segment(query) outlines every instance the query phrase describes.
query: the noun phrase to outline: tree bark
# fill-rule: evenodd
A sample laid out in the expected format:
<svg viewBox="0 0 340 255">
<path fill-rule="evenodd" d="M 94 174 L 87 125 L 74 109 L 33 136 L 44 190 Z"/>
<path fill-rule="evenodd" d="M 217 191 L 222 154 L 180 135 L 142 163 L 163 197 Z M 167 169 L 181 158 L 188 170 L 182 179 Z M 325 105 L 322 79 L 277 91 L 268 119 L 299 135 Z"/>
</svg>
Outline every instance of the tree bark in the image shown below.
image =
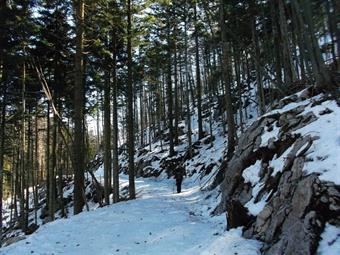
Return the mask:
<svg viewBox="0 0 340 255">
<path fill-rule="evenodd" d="M 84 80 L 83 76 L 84 70 L 83 51 L 84 47 L 84 0 L 75 0 L 76 26 L 76 44 L 75 67 L 75 76 L 74 99 L 74 215 L 82 212 L 84 204 L 84 158 L 84 134 L 83 130 L 84 126 L 83 124 L 84 114 Z"/>
<path fill-rule="evenodd" d="M 2 244 L 2 211 L 3 191 L 3 177 L 4 157 L 4 153 L 5 135 L 6 115 L 7 94 L 7 82 L 6 67 L 4 63 L 3 62 L 2 79 L 1 83 L 2 82 L 3 83 L 2 88 L 2 96 L 3 100 L 1 106 L 1 113 L 0 134 L 0 248 Z"/>
<path fill-rule="evenodd" d="M 111 125 L 110 120 L 111 116 L 110 111 L 110 80 L 109 82 L 110 77 L 105 77 L 106 81 L 105 80 L 104 95 L 104 190 L 105 204 L 109 206 L 110 202 L 109 196 L 111 192 L 110 188 L 110 184 L 111 162 Z M 106 71 L 106 76 L 109 76 L 107 72 Z"/>
<path fill-rule="evenodd" d="M 190 99 L 189 82 L 188 58 L 188 36 L 187 31 L 188 27 L 187 5 L 187 0 L 185 3 L 185 35 L 184 33 L 185 39 L 185 96 L 186 112 L 187 132 L 188 144 L 188 148 L 190 159 L 192 156 L 192 154 L 191 150 L 192 146 L 192 140 L 191 135 L 192 137 L 191 122 Z"/>
<path fill-rule="evenodd" d="M 173 138 L 174 134 L 173 125 L 173 105 L 172 86 L 172 82 L 171 75 L 172 77 L 171 66 L 171 55 L 172 55 L 171 51 L 172 45 L 171 32 L 170 11 L 170 7 L 168 7 L 167 20 L 167 55 L 168 59 L 167 68 L 167 93 L 168 107 L 168 111 L 169 141 L 169 157 L 173 156 L 175 154 L 174 147 L 174 143 Z"/>
<path fill-rule="evenodd" d="M 255 67 L 256 71 L 257 89 L 257 93 L 259 109 L 260 115 L 263 115 L 265 112 L 265 100 L 264 95 L 262 78 L 263 78 L 262 74 L 262 70 L 260 60 L 260 48 L 257 31 L 256 30 L 256 21 L 255 16 L 253 16 L 252 21 L 252 38 L 254 45 L 254 50 L 253 48 L 254 53 Z M 255 1 L 253 0 L 251 2 L 253 8 L 252 8 L 254 11 L 255 7 Z"/>
<path fill-rule="evenodd" d="M 286 85 L 290 86 L 292 82 L 296 80 L 296 75 L 294 70 L 292 56 L 289 44 L 288 35 L 289 37 L 286 18 L 283 0 L 278 0 L 279 14 L 280 33 L 282 50 L 285 74 L 285 81 Z"/>
<path fill-rule="evenodd" d="M 128 21 L 127 32 L 127 42 L 128 64 L 128 77 L 127 100 L 127 126 L 128 132 L 127 130 L 128 135 L 127 139 L 128 145 L 128 157 L 129 179 L 129 195 L 130 199 L 135 199 L 136 196 L 135 191 L 135 181 L 134 158 L 134 122 L 133 115 L 134 117 L 133 104 L 133 92 L 132 69 L 132 41 L 131 43 L 132 38 L 131 29 L 132 25 L 131 18 L 132 15 L 131 10 L 131 0 L 127 0 L 127 17 Z"/>
<path fill-rule="evenodd" d="M 229 44 L 227 40 L 226 28 L 225 17 L 225 4 L 223 0 L 220 0 L 220 22 L 222 38 L 222 52 L 223 58 L 222 75 L 225 88 L 226 109 L 227 113 L 228 138 L 227 158 L 231 158 L 235 148 L 235 140 L 236 134 L 234 118 L 232 102 L 231 93 L 231 75 L 229 55 Z"/>
<path fill-rule="evenodd" d="M 113 122 L 112 125 L 112 150 L 113 176 L 113 203 L 117 203 L 119 200 L 119 173 L 118 150 L 118 116 L 117 111 L 118 113 L 117 104 L 117 94 L 118 90 L 117 86 L 116 67 L 116 33 L 114 29 L 112 41 L 113 45 L 112 50 L 113 59 L 112 82 L 112 103 L 113 107 L 112 112 L 113 117 L 112 118 Z"/>
<path fill-rule="evenodd" d="M 203 123 L 202 116 L 202 88 L 201 81 L 200 66 L 199 49 L 198 30 L 197 11 L 197 7 L 195 3 L 194 11 L 195 31 L 195 50 L 196 68 L 196 72 L 197 92 L 197 100 L 198 120 L 198 135 L 199 139 L 202 139 L 204 135 L 203 132 L 203 128 L 202 121 Z"/>
<path fill-rule="evenodd" d="M 27 184 L 25 179 L 26 171 L 26 152 L 27 154 L 26 147 L 26 64 L 24 61 L 22 71 L 22 119 L 22 131 L 21 129 L 22 135 L 21 156 L 21 174 L 20 176 L 21 180 L 20 201 L 20 217 L 21 227 L 24 233 L 27 229 L 26 215 L 25 206 L 25 188 L 27 188 Z"/>
<path fill-rule="evenodd" d="M 312 19 L 310 2 L 305 0 L 299 0 L 295 1 L 292 1 L 295 12 L 300 30 L 301 31 L 305 31 L 304 36 L 304 41 L 307 48 L 308 54 L 312 64 L 312 68 L 316 83 L 316 87 L 320 89 L 327 88 L 331 87 L 329 75 L 326 71 L 325 66 L 317 40 L 315 35 L 313 21 Z"/>
</svg>

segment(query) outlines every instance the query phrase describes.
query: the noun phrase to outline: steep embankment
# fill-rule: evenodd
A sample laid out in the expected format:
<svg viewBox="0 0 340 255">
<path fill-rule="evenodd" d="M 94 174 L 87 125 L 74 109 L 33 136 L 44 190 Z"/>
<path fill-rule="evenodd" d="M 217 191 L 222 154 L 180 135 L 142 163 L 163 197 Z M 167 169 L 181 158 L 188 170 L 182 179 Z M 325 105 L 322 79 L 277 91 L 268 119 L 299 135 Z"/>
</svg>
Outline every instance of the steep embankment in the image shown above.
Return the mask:
<svg viewBox="0 0 340 255">
<path fill-rule="evenodd" d="M 324 254 L 340 254 L 340 161 L 340 110 L 335 101 L 322 94 L 311 96 L 312 90 L 306 90 L 281 100 L 272 111 L 263 116 L 253 123 L 241 137 L 234 156 L 225 166 L 225 176 L 221 187 L 222 193 L 222 199 L 218 211 L 227 211 L 228 229 L 244 225 L 243 233 L 245 237 L 258 239 L 264 243 L 263 252 L 267 254 L 313 254 L 317 251 Z"/>
</svg>

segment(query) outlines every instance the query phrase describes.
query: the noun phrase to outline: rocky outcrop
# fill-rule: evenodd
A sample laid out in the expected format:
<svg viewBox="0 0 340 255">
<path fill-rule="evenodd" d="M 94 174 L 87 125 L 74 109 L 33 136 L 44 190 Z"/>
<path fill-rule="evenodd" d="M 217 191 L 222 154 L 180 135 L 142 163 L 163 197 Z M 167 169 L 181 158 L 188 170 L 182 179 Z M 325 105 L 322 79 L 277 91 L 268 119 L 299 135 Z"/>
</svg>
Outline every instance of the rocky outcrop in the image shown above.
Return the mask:
<svg viewBox="0 0 340 255">
<path fill-rule="evenodd" d="M 314 254 L 317 249 L 321 234 L 326 222 L 340 226 L 340 186 L 332 182 L 322 180 L 319 173 L 307 173 L 304 169 L 306 162 L 313 159 L 309 158 L 309 152 L 319 138 L 316 134 L 302 134 L 298 131 L 319 119 L 322 115 L 330 113 L 329 109 L 321 112 L 318 117 L 309 109 L 327 100 L 326 96 L 319 96 L 312 99 L 306 99 L 311 93 L 306 91 L 297 96 L 288 97 L 278 103 L 278 110 L 262 117 L 253 123 L 241 137 L 233 157 L 224 164 L 224 179 L 221 186 L 222 200 L 216 212 L 226 212 L 228 224 L 228 228 L 243 226 L 244 236 L 248 238 L 256 238 L 264 243 L 263 254 Z M 250 173 L 254 173 L 253 179 L 246 177 Z M 281 162 L 281 164 L 273 164 L 272 161 Z"/>
</svg>

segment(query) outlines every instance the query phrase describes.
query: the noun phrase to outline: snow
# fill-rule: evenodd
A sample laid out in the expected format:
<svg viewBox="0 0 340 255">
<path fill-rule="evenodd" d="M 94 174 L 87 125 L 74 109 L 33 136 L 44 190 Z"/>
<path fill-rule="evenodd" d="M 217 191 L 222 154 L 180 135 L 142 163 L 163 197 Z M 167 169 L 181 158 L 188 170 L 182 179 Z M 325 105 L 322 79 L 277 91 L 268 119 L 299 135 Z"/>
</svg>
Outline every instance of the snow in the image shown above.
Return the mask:
<svg viewBox="0 0 340 255">
<path fill-rule="evenodd" d="M 277 154 L 275 154 L 273 159 L 269 161 L 269 166 L 273 168 L 272 176 L 273 176 L 277 175 L 275 174 L 282 171 L 284 166 L 284 163 L 286 158 L 293 148 L 293 145 L 292 145 L 279 157 L 277 157 Z"/>
<path fill-rule="evenodd" d="M 340 254 L 340 228 L 334 226 L 327 223 L 325 227 L 324 231 L 321 236 L 321 240 L 318 247 L 317 254 L 333 255 L 337 255 Z"/>
<path fill-rule="evenodd" d="M 273 138 L 275 139 L 273 140 L 277 140 L 280 129 L 278 127 L 274 126 L 273 125 L 273 129 L 270 131 L 264 132 L 261 137 L 261 145 L 259 146 L 263 147 L 267 146 L 270 139 Z"/>
<path fill-rule="evenodd" d="M 318 137 L 313 144 L 305 154 L 307 159 L 304 165 L 304 170 L 307 174 L 314 173 L 318 173 L 320 180 L 333 182 L 340 185 L 340 164 L 339 160 L 340 150 L 340 108 L 334 100 L 327 100 L 319 104 L 314 104 L 314 102 L 322 99 L 320 95 L 313 98 L 299 102 L 290 103 L 280 108 L 265 114 L 269 116 L 277 112 L 281 114 L 299 107 L 304 106 L 304 111 L 299 115 L 305 115 L 312 112 L 318 119 L 303 127 L 293 132 L 302 136 L 310 135 L 314 137 Z M 261 168 L 261 161 L 257 160 L 255 164 L 250 166 L 244 170 L 242 175 L 246 182 L 250 183 L 252 188 L 252 199 L 244 205 L 252 215 L 257 215 L 262 211 L 266 204 L 266 200 L 269 194 L 264 194 L 260 200 L 255 203 L 255 200 L 264 183 L 259 180 L 259 172 Z M 274 155 L 273 159 L 268 162 L 273 171 L 270 175 L 274 176 L 283 170 L 284 164 L 287 157 L 295 144 L 293 144 L 283 152 L 280 156 Z M 280 129 L 274 122 L 270 131 L 266 127 L 261 137 L 261 147 L 268 146 L 269 139 L 278 140 L 279 138 Z M 307 145 L 305 145 L 296 153 L 298 156 L 301 151 L 305 150 Z M 327 109 L 329 113 L 323 114 Z"/>
<path fill-rule="evenodd" d="M 255 202 L 255 200 L 259 192 L 262 188 L 264 184 L 264 183 L 259 182 L 261 183 L 257 183 L 253 188 L 251 201 L 250 199 L 245 205 L 246 209 L 247 207 L 249 211 L 252 215 L 256 216 L 262 211 L 266 204 L 266 199 L 268 198 L 269 194 L 266 194 L 266 195 L 262 197 L 260 201 Z"/>
<path fill-rule="evenodd" d="M 211 254 L 212 250 L 216 254 L 225 254 L 227 250 L 231 254 L 257 254 L 261 245 L 258 241 L 246 240 L 241 237 L 241 231 L 225 232 L 226 221 L 224 215 L 212 218 L 211 213 L 220 201 L 220 193 L 218 188 L 212 191 L 206 192 L 202 191 L 212 183 L 222 161 L 226 147 L 226 137 L 221 124 L 217 121 L 213 121 L 212 127 L 215 140 L 211 143 L 198 143 L 196 149 L 198 154 L 184 163 L 189 177 L 184 180 L 184 191 L 181 195 L 173 194 L 175 189 L 174 180 L 168 180 L 164 170 L 158 178 L 137 180 L 137 200 L 120 203 L 109 207 L 101 208 L 96 203 L 88 201 L 89 211 L 73 217 L 73 207 L 68 208 L 68 219 L 64 219 L 43 225 L 39 218 L 38 222 L 40 229 L 25 240 L 14 244 L 4 250 L 6 254 L 28 254 L 32 251 L 36 254 L 100 254 L 140 254 L 142 249 L 145 254 L 173 254 L 175 250 L 177 254 Z M 162 160 L 168 159 L 168 143 L 155 140 L 149 145 L 145 146 L 146 153 L 136 154 L 135 161 L 143 160 L 151 163 L 151 168 L 161 170 L 160 164 Z M 179 137 L 180 142 L 175 148 L 178 158 L 187 151 L 187 132 L 184 127 L 184 135 Z M 197 112 L 193 111 L 192 118 L 192 143 L 198 140 Z M 93 173 L 99 182 L 103 182 L 104 171 L 102 165 Z M 72 183 L 64 189 L 64 197 L 72 195 L 73 187 Z M 120 188 L 129 185 L 126 176 L 120 175 Z M 121 167 L 127 164 L 126 155 L 123 153 L 119 158 Z M 185 127 L 185 121 L 180 121 L 179 125 Z M 209 166 L 209 174 L 203 167 Z M 205 119 L 204 127 L 209 127 Z M 89 185 L 86 192 L 90 192 Z M 244 246 L 249 248 L 239 248 Z"/>
<path fill-rule="evenodd" d="M 204 199 L 204 194 L 197 186 L 193 186 L 187 178 L 184 182 L 184 191 L 180 194 L 174 194 L 174 181 L 157 178 L 136 179 L 137 193 L 141 194 L 136 200 L 124 202 L 77 215 L 70 218 L 60 220 L 41 226 L 36 233 L 29 236 L 25 239 L 2 249 L 1 254 L 11 255 L 24 254 L 80 254 L 84 255 L 91 254 L 165 254 L 228 254 L 242 254 L 247 255 L 260 254 L 261 243 L 254 240 L 247 240 L 241 237 L 242 231 L 238 229 L 231 231 L 225 231 L 225 220 L 224 216 L 211 217 L 206 214 L 206 207 L 212 202 L 208 199 Z M 126 178 L 121 181 L 126 182 Z"/>
<path fill-rule="evenodd" d="M 257 160 L 255 164 L 250 166 L 243 171 L 242 175 L 245 180 L 245 182 L 249 182 L 253 185 L 252 186 L 256 184 L 259 180 L 259 174 L 261 167 L 261 161 Z"/>
<path fill-rule="evenodd" d="M 261 161 L 259 160 L 254 164 L 247 168 L 243 171 L 242 175 L 245 180 L 245 182 L 247 182 L 251 183 L 252 187 L 252 196 L 251 200 L 246 203 L 245 206 L 249 211 L 252 215 L 256 215 L 260 213 L 263 209 L 266 204 L 265 200 L 266 200 L 267 196 L 265 196 L 259 201 L 255 203 L 255 200 L 259 192 L 262 188 L 264 184 L 263 182 L 260 182 L 259 174 L 261 167 Z"/>
<path fill-rule="evenodd" d="M 218 188 L 212 191 L 206 192 L 202 191 L 212 183 L 222 161 L 225 150 L 227 146 L 226 137 L 219 122 L 214 121 L 212 127 L 215 140 L 210 144 L 199 143 L 198 154 L 184 163 L 189 177 L 184 180 L 182 194 L 174 194 L 175 187 L 174 180 L 169 180 L 163 171 L 159 178 L 137 179 L 137 200 L 123 202 L 103 208 L 98 208 L 98 204 L 90 203 L 90 211 L 74 216 L 41 226 L 36 233 L 29 236 L 24 240 L 2 249 L 0 254 L 61 254 L 194 254 L 208 255 L 217 254 L 243 254 L 247 255 L 260 254 L 261 243 L 254 240 L 247 240 L 243 238 L 241 228 L 225 231 L 225 215 L 213 217 L 209 215 L 220 201 L 220 193 Z M 265 114 L 282 113 L 303 105 L 306 109 L 300 114 L 306 114 L 311 111 L 317 116 L 317 120 L 303 128 L 293 131 L 297 134 L 317 136 L 321 138 L 314 141 L 312 147 L 305 153 L 309 160 L 305 163 L 304 170 L 308 173 L 315 172 L 320 173 L 320 179 L 340 184 L 340 164 L 337 160 L 340 153 L 340 108 L 332 101 L 326 101 L 319 105 L 312 106 L 312 102 L 320 97 L 316 97 L 311 100 L 288 104 L 280 109 Z M 242 176 L 252 186 L 252 198 L 244 205 L 252 215 L 258 215 L 264 208 L 269 194 L 265 194 L 255 204 L 255 200 L 264 184 L 259 175 L 262 163 L 259 159 L 255 164 L 244 170 Z M 158 141 L 154 141 L 151 145 L 144 147 L 149 151 L 135 158 L 136 161 L 140 160 L 151 161 L 152 169 L 160 169 L 160 163 L 163 159 L 168 157 L 169 144 Z M 327 224 L 318 250 L 318 254 L 340 254 L 339 247 L 339 228 Z M 269 167 L 273 168 L 272 176 L 282 171 L 286 157 L 292 149 L 293 144 L 279 156 L 275 155 L 273 159 L 269 161 Z M 271 132 L 266 128 L 261 138 L 261 146 L 267 146 L 270 139 L 278 140 L 280 128 L 273 123 Z M 187 151 L 186 130 L 184 129 L 185 134 L 179 137 L 180 143 L 175 148 L 178 158 Z M 198 138 L 197 113 L 193 111 L 191 118 L 192 130 L 192 141 L 196 142 Z M 98 180 L 102 182 L 103 174 L 103 165 L 94 173 Z M 127 176 L 120 175 L 120 187 L 128 186 Z M 202 168 L 214 164 L 210 173 L 206 173 Z M 331 110 L 331 114 L 319 115 L 326 108 Z M 73 193 L 73 188 L 64 191 L 64 196 Z M 126 164 L 126 159 L 122 156 L 120 160 L 121 165 Z M 246 121 L 245 126 L 249 126 L 255 118 Z M 180 125 L 185 126 L 185 121 L 180 121 Z M 205 120 L 204 127 L 209 126 Z M 158 159 L 152 160 L 155 155 Z"/>
<path fill-rule="evenodd" d="M 263 117 L 268 116 L 275 114 L 281 114 L 285 112 L 289 111 L 298 107 L 299 106 L 303 105 L 307 105 L 309 103 L 304 102 L 300 102 L 296 103 L 297 102 L 293 102 L 291 103 L 286 105 L 280 109 L 276 109 L 267 113 L 263 115 Z"/>
<path fill-rule="evenodd" d="M 340 164 L 339 160 L 340 150 L 340 108 L 333 99 L 332 101 L 326 101 L 319 105 L 312 107 L 309 105 L 302 114 L 312 111 L 319 119 L 302 128 L 295 132 L 304 135 L 310 134 L 321 137 L 319 139 L 314 141 L 312 146 L 307 153 L 306 153 L 311 160 L 307 161 L 304 166 L 304 170 L 309 173 L 316 172 L 320 174 L 319 180 L 330 181 L 340 185 Z M 330 109 L 332 112 L 328 114 L 320 115 L 320 112 L 324 111 L 326 108 Z"/>
<path fill-rule="evenodd" d="M 340 108 L 334 100 L 327 100 L 318 105 L 313 105 L 313 102 L 321 99 L 319 95 L 314 98 L 299 102 L 298 103 L 294 102 L 286 105 L 280 109 L 274 110 L 266 114 L 268 116 L 275 113 L 283 113 L 301 106 L 305 107 L 304 111 L 299 115 L 305 115 L 311 112 L 317 117 L 317 120 L 309 124 L 304 127 L 294 131 L 294 133 L 303 136 L 311 135 L 319 138 L 314 141 L 313 144 L 306 153 L 308 160 L 305 162 L 303 170 L 307 173 L 319 173 L 319 180 L 333 182 L 340 185 L 340 164 L 339 160 L 340 150 Z M 282 170 L 285 159 L 292 147 L 289 147 L 280 157 L 274 156 L 273 160 L 270 161 L 270 165 L 274 170 L 272 174 L 273 175 Z M 269 132 L 266 130 L 262 135 L 261 140 L 261 146 L 267 146 L 270 138 L 279 139 L 278 136 L 280 129 L 273 124 L 273 130 Z M 319 114 L 327 109 L 332 112 L 325 114 Z M 303 146 L 297 154 L 305 148 Z"/>
</svg>

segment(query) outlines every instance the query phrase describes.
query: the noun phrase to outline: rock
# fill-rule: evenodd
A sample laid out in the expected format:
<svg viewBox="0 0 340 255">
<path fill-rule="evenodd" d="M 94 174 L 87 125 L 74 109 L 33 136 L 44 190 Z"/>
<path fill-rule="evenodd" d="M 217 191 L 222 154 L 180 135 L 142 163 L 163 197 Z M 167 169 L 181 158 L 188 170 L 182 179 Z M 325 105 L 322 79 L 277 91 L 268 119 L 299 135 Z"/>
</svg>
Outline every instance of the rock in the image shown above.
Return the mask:
<svg viewBox="0 0 340 255">
<path fill-rule="evenodd" d="M 150 151 L 146 150 L 148 149 L 142 148 L 138 150 L 137 153 L 137 157 L 139 157 L 143 155 L 145 155 Z"/>
<path fill-rule="evenodd" d="M 329 202 L 328 198 L 326 196 L 322 196 L 320 200 L 321 202 L 326 204 L 327 203 Z"/>
<path fill-rule="evenodd" d="M 3 247 L 5 247 L 17 242 L 23 240 L 27 238 L 24 236 L 14 236 L 16 237 L 11 237 L 6 240 L 3 244 Z"/>
<path fill-rule="evenodd" d="M 301 254 L 306 255 L 315 253 L 324 227 L 327 222 L 340 226 L 340 187 L 331 182 L 321 181 L 316 173 L 308 174 L 303 171 L 305 163 L 309 160 L 307 155 L 315 140 L 321 138 L 310 134 L 302 136 L 297 131 L 318 119 L 313 112 L 305 112 L 306 105 L 301 105 L 286 112 L 264 116 L 254 122 L 242 135 L 232 158 L 221 163 L 221 168 L 223 179 L 221 186 L 221 203 L 214 211 L 214 213 L 226 212 L 228 224 L 228 229 L 245 225 L 243 235 L 247 238 L 256 238 L 264 243 L 263 254 Z M 265 205 L 258 215 L 250 216 L 245 204 L 253 197 L 251 184 L 245 182 L 242 176 L 244 170 L 256 162 L 260 160 L 261 168 L 259 173 L 261 188 L 254 199 L 255 203 L 266 198 Z M 280 129 L 277 137 L 270 138 L 267 145 L 260 147 L 262 134 L 275 125 Z M 305 89 L 303 98 L 290 97 L 279 103 L 280 108 L 291 102 L 300 101 L 310 97 L 312 92 Z M 279 159 L 285 152 L 285 156 L 282 169 L 273 169 L 270 163 L 274 155 Z M 321 104 L 325 98 L 321 98 L 312 104 Z"/>
<path fill-rule="evenodd" d="M 326 108 L 318 113 L 320 114 L 318 115 L 323 115 L 332 113 L 333 111 L 328 108 Z"/>
<path fill-rule="evenodd" d="M 202 139 L 202 143 L 206 145 L 212 143 L 215 139 L 215 137 L 210 135 Z"/>
<path fill-rule="evenodd" d="M 37 224 L 33 223 L 30 225 L 29 225 L 25 233 L 27 235 L 29 235 L 35 232 L 39 227 Z"/>
<path fill-rule="evenodd" d="M 231 200 L 228 204 L 227 215 L 227 229 L 236 228 L 236 227 L 249 225 L 254 219 L 249 213 L 247 209 L 238 201 Z"/>
<path fill-rule="evenodd" d="M 211 163 L 205 167 L 205 171 L 204 175 L 206 175 L 210 174 L 213 168 L 217 166 L 216 163 Z"/>
<path fill-rule="evenodd" d="M 41 213 L 39 217 L 41 219 L 45 219 L 48 215 L 48 209 L 46 206 L 41 209 Z"/>
<path fill-rule="evenodd" d="M 291 213 L 292 216 L 295 217 L 300 218 L 304 215 L 307 208 L 311 203 L 311 202 L 313 195 L 313 184 L 316 178 L 316 176 L 315 175 L 311 175 L 299 182 L 293 196 L 292 200 L 291 205 L 293 209 Z"/>
<path fill-rule="evenodd" d="M 336 185 L 335 187 L 333 182 L 333 186 L 329 186 L 327 189 L 327 191 L 329 195 L 329 196 L 334 197 L 340 197 L 340 193 L 338 189 L 337 190 Z"/>
<path fill-rule="evenodd" d="M 300 95 L 300 98 L 303 100 L 305 100 L 311 97 L 312 95 L 311 90 L 307 88 L 308 89 L 303 90 Z"/>
<path fill-rule="evenodd" d="M 267 220 L 271 215 L 273 211 L 273 208 L 271 206 L 267 205 L 264 208 L 259 214 L 256 219 L 256 226 L 259 228 L 263 228 L 263 227 L 265 224 Z"/>
<path fill-rule="evenodd" d="M 144 168 L 142 177 L 146 178 L 153 177 L 157 177 L 161 174 L 161 170 L 159 169 L 154 169 L 153 167 L 149 166 L 148 166 Z"/>
</svg>

